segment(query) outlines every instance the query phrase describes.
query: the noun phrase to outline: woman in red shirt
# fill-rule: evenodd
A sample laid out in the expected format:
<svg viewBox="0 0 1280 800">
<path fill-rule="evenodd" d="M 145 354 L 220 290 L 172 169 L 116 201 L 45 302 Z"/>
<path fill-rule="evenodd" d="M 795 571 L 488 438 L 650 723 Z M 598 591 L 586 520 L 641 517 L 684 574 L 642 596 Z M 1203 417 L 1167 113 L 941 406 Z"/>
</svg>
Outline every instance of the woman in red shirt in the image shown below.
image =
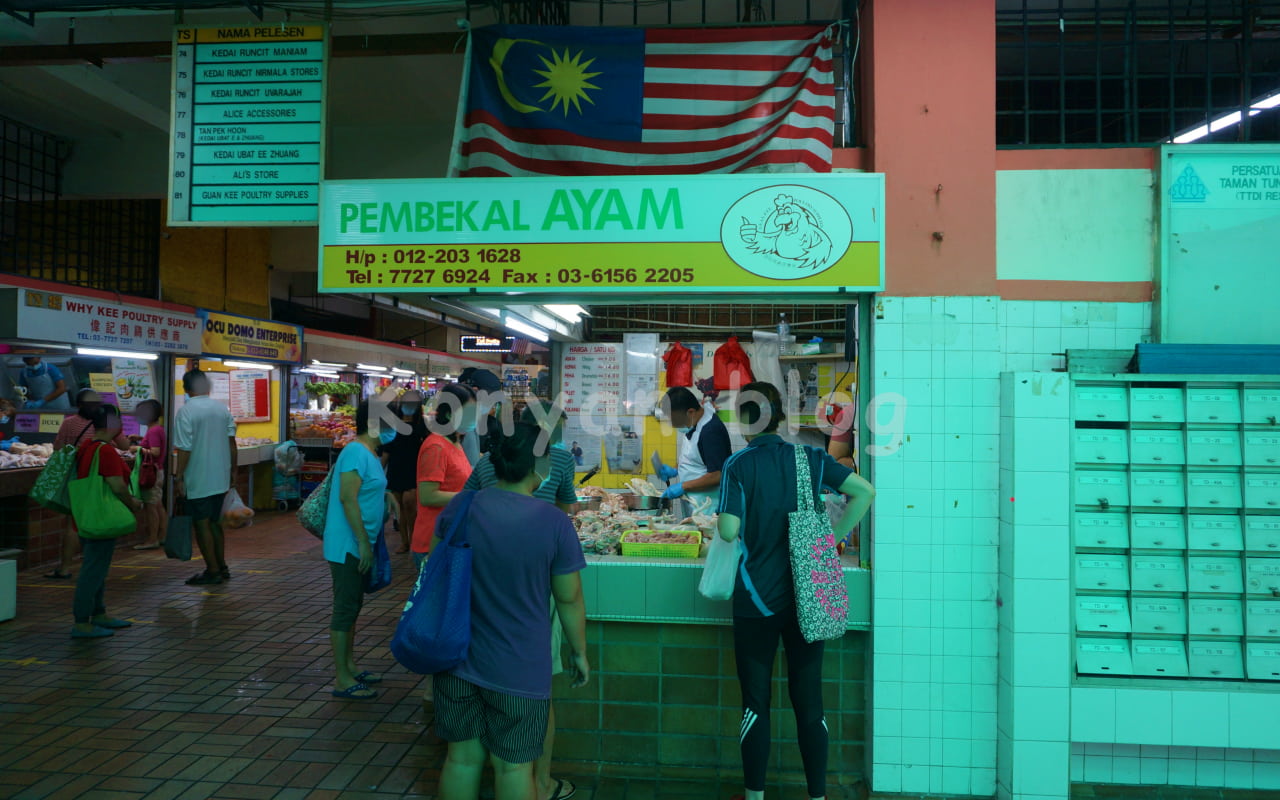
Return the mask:
<svg viewBox="0 0 1280 800">
<path fill-rule="evenodd" d="M 463 436 L 476 428 L 477 420 L 476 397 L 470 388 L 460 384 L 450 384 L 441 389 L 436 398 L 436 407 L 429 429 L 430 433 L 420 448 L 417 463 L 417 477 L 419 509 L 414 524 L 411 548 L 416 564 L 420 565 L 430 551 L 437 518 L 442 510 L 464 486 L 473 469 L 461 445 Z"/>
<path fill-rule="evenodd" d="M 77 580 L 73 603 L 74 624 L 71 633 L 72 638 L 98 638 L 113 635 L 116 629 L 129 627 L 132 623 L 107 616 L 104 600 L 105 583 L 115 548 L 116 539 L 88 539 L 81 537 L 83 560 Z M 98 471 L 117 498 L 136 513 L 142 508 L 142 502 L 131 494 L 128 484 L 130 471 L 111 442 L 120 435 L 122 428 L 120 410 L 113 405 L 101 405 L 93 410 L 92 422 L 95 432 L 93 439 L 81 445 L 77 453 L 77 477 L 82 479 L 89 476 L 96 452 L 98 459 Z"/>
</svg>

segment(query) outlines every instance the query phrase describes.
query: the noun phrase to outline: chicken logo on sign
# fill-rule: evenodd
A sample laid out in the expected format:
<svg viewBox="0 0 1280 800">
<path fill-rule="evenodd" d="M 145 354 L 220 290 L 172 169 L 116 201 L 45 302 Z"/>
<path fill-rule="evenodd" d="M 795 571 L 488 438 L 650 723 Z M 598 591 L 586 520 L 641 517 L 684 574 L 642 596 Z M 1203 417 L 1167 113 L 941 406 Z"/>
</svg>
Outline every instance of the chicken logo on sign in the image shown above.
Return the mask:
<svg viewBox="0 0 1280 800">
<path fill-rule="evenodd" d="M 740 198 L 727 212 L 721 225 L 721 241 L 729 257 L 740 266 L 756 275 L 777 280 L 792 280 L 817 275 L 831 267 L 843 257 L 852 240 L 852 224 L 848 214 L 839 202 L 825 193 L 804 186 L 782 185 L 763 188 Z"/>
</svg>

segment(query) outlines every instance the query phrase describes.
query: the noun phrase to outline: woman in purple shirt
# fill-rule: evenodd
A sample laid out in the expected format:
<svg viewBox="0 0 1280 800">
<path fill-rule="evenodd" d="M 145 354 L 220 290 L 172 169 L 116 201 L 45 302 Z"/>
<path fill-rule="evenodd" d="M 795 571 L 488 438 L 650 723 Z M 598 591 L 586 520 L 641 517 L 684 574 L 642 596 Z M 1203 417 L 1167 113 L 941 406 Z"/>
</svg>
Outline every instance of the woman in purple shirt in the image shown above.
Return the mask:
<svg viewBox="0 0 1280 800">
<path fill-rule="evenodd" d="M 452 800 L 477 799 L 486 756 L 494 763 L 497 800 L 538 800 L 532 766 L 542 753 L 550 706 L 552 661 L 549 604 L 553 596 L 571 649 L 576 688 L 587 685 L 590 669 L 586 655 L 585 612 L 579 572 L 587 566 L 573 526 L 564 512 L 532 495 L 551 472 L 551 460 L 542 429 L 521 423 L 509 437 L 491 433 L 489 456 L 499 482 L 475 494 L 464 524 L 473 556 L 471 600 L 472 637 L 467 658 L 459 667 L 433 677 L 436 734 L 451 744 L 441 777 L 440 797 Z M 455 497 L 438 518 L 436 532 L 448 531 L 460 502 Z M 566 798 L 573 792 L 561 782 L 552 797 Z"/>
</svg>

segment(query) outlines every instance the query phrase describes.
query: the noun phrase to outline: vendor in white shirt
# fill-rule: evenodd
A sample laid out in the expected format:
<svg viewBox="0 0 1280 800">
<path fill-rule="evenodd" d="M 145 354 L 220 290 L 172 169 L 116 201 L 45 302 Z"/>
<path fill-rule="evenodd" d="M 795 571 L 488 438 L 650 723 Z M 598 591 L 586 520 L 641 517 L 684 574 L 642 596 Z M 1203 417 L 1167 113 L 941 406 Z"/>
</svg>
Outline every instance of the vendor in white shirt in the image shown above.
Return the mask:
<svg viewBox="0 0 1280 800">
<path fill-rule="evenodd" d="M 662 409 L 670 423 L 685 438 L 680 443 L 678 467 L 674 469 L 663 464 L 657 477 L 665 481 L 675 480 L 663 494 L 664 498 L 673 499 L 687 496 L 691 504 L 709 498 L 713 504 L 718 503 L 721 470 L 732 451 L 728 430 L 711 405 L 703 405 L 692 391 L 683 387 L 675 387 L 668 390 L 662 401 Z"/>
</svg>

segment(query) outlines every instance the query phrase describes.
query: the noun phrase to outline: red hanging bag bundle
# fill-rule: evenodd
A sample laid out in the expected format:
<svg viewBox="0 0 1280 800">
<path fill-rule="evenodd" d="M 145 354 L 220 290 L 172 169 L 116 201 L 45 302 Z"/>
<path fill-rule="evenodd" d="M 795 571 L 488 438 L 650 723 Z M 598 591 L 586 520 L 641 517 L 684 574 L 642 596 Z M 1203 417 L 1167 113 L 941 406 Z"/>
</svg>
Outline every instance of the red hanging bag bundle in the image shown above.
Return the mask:
<svg viewBox="0 0 1280 800">
<path fill-rule="evenodd" d="M 677 341 L 667 351 L 663 356 L 663 360 L 666 366 L 667 387 L 689 387 L 693 385 L 692 370 L 692 352 Z"/>
<path fill-rule="evenodd" d="M 714 356 L 714 388 L 719 391 L 736 390 L 754 380 L 749 358 L 735 336 L 731 336 L 726 343 L 717 349 Z"/>
</svg>

